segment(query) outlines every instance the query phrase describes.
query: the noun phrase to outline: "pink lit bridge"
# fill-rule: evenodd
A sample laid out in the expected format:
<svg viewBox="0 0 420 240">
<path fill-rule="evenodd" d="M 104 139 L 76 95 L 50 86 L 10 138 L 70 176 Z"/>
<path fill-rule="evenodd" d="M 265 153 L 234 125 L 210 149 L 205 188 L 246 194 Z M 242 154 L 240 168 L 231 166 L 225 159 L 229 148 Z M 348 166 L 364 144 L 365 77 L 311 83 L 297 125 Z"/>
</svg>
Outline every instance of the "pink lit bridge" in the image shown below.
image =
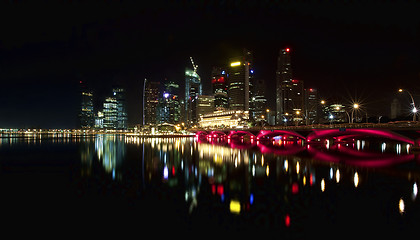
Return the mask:
<svg viewBox="0 0 420 240">
<path fill-rule="evenodd" d="M 196 131 L 196 136 L 199 138 L 216 138 L 239 139 L 249 138 L 250 140 L 257 141 L 261 141 L 277 139 L 288 140 L 300 140 L 304 141 L 308 144 L 322 142 L 326 140 L 333 141 L 345 141 L 346 139 L 370 137 L 386 139 L 409 144 L 416 148 L 420 148 L 420 130 L 399 130 L 379 128 L 337 128 L 315 129 L 283 129 L 237 130 L 225 129 L 227 130 L 210 130 L 206 131 L 204 130 Z"/>
</svg>

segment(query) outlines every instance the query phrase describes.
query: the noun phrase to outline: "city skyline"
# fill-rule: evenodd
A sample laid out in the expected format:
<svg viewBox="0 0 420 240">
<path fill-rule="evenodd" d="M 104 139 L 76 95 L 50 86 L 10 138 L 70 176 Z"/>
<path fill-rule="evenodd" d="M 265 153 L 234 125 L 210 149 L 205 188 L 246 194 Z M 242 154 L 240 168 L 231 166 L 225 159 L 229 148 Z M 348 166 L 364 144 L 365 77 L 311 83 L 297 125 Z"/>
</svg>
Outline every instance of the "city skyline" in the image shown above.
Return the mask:
<svg viewBox="0 0 420 240">
<path fill-rule="evenodd" d="M 403 109 L 410 106 L 409 98 L 398 96 L 398 88 L 409 89 L 416 99 L 420 90 L 417 86 L 420 76 L 419 23 L 415 16 L 416 3 L 412 6 L 393 3 L 373 4 L 314 4 L 308 3 L 270 4 L 254 7 L 245 1 L 237 5 L 179 5 L 171 3 L 141 7 L 136 7 L 120 4 L 101 6 L 93 17 L 90 10 L 98 8 L 96 4 L 80 6 L 56 5 L 56 11 L 46 12 L 41 5 L 13 4 L 5 17 L 10 19 L 5 27 L 0 47 L 0 77 L 5 90 L 0 99 L 4 103 L 1 107 L 0 127 L 13 127 L 72 128 L 77 126 L 78 107 L 80 103 L 77 89 L 79 81 L 85 81 L 92 85 L 95 98 L 103 99 L 112 85 L 118 84 L 127 89 L 127 107 L 129 125 L 142 123 L 142 91 L 144 78 L 161 83 L 166 78 L 179 84 L 183 90 L 184 69 L 191 66 L 189 57 L 193 57 L 203 84 L 203 94 L 211 94 L 212 67 L 225 65 L 229 58 L 241 55 L 244 48 L 252 50 L 255 78 L 264 79 L 267 86 L 275 86 L 278 50 L 288 47 L 293 51 L 292 61 L 293 78 L 305 82 L 305 88 L 317 88 L 319 97 L 363 100 L 370 115 L 390 115 L 391 103 L 396 96 L 400 97 Z M 267 87 L 267 104 L 270 109 L 275 109 L 275 92 L 272 87 Z M 72 18 L 74 14 L 79 18 Z"/>
</svg>

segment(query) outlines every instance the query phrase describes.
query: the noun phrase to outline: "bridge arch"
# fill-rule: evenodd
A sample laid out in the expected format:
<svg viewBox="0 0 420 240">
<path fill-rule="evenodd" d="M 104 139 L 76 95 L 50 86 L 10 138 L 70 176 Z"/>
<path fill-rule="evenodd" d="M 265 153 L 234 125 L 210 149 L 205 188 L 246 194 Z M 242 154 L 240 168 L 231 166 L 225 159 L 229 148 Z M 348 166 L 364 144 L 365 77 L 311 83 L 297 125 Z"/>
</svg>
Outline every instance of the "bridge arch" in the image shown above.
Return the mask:
<svg viewBox="0 0 420 240">
<path fill-rule="evenodd" d="M 233 130 L 229 132 L 228 138 L 233 138 L 235 136 L 242 137 L 246 135 L 250 136 L 251 139 L 254 139 L 256 136 L 250 132 L 241 130 Z"/>
<path fill-rule="evenodd" d="M 263 139 L 269 137 L 273 137 L 281 135 L 283 136 L 287 135 L 288 136 L 292 136 L 305 140 L 306 138 L 302 135 L 294 131 L 288 130 L 261 130 L 258 135 L 257 138 L 257 140 Z"/>
<path fill-rule="evenodd" d="M 200 138 L 201 137 L 206 137 L 208 134 L 208 132 L 204 131 L 197 131 L 196 134 L 196 136 Z"/>
<path fill-rule="evenodd" d="M 211 131 L 210 133 L 210 137 L 224 137 L 228 135 L 225 133 L 226 132 L 220 131 L 214 130 L 216 131 Z"/>
<path fill-rule="evenodd" d="M 337 138 L 342 139 L 346 136 L 355 136 L 355 137 L 359 136 L 363 136 L 380 137 L 403 142 L 410 144 L 414 144 L 414 140 L 396 133 L 389 130 L 383 129 L 326 129 L 314 129 L 312 133 L 307 136 L 307 142 L 310 143 L 316 139 L 320 139 Z"/>
</svg>

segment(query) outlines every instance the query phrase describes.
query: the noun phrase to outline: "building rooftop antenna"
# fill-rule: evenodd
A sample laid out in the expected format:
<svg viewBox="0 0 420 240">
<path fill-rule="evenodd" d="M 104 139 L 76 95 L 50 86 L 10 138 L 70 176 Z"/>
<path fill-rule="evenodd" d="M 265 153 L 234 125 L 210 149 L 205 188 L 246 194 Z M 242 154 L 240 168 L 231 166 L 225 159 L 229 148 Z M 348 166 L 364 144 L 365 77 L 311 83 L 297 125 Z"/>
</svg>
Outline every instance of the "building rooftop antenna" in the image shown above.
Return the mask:
<svg viewBox="0 0 420 240">
<path fill-rule="evenodd" d="M 196 72 L 197 72 L 198 65 L 195 65 L 192 57 L 190 57 L 191 62 L 193 67 L 193 71 Z"/>
</svg>

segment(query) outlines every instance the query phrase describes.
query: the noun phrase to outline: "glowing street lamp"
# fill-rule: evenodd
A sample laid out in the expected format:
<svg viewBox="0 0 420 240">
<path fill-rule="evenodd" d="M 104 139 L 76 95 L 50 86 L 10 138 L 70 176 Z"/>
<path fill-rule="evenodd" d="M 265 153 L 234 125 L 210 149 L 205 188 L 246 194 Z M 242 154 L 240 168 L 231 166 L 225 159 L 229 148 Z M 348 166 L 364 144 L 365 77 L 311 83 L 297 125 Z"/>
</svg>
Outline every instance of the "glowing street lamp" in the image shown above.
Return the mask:
<svg viewBox="0 0 420 240">
<path fill-rule="evenodd" d="M 353 116 L 355 110 L 358 110 L 360 105 L 358 103 L 354 103 L 353 106 L 351 118 L 351 123 L 355 122 L 354 121 Z"/>
<path fill-rule="evenodd" d="M 406 92 L 408 93 L 410 97 L 412 102 L 411 103 L 413 106 L 412 112 L 413 114 L 413 121 L 416 121 L 416 115 L 418 110 L 417 109 L 415 104 L 414 99 L 411 93 L 407 90 L 402 89 L 398 89 L 398 92 L 403 93 L 401 92 Z"/>
</svg>

